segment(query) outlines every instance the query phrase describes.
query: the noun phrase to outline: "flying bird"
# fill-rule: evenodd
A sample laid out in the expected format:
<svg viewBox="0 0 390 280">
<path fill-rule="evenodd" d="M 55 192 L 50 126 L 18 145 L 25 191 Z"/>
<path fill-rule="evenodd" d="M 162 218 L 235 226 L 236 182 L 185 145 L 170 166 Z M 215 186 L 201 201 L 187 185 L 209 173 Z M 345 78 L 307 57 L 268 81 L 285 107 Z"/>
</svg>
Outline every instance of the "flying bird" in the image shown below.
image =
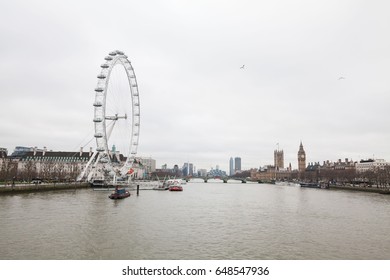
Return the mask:
<svg viewBox="0 0 390 280">
<path fill-rule="evenodd" d="M 240 69 L 244 69 L 245 68 L 245 64 L 241 66 Z"/>
</svg>

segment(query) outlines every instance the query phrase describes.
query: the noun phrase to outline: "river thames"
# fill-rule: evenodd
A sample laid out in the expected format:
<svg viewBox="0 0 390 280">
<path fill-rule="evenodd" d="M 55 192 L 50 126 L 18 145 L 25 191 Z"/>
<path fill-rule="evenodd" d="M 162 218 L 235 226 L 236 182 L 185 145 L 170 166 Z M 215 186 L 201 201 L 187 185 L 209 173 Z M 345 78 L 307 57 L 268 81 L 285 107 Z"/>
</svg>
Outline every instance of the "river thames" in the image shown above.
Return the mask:
<svg viewBox="0 0 390 280">
<path fill-rule="evenodd" d="M 321 260 L 328 259 L 337 260 L 346 259 L 353 260 L 390 259 L 390 196 L 373 193 L 334 190 L 308 189 L 292 186 L 212 182 L 192 182 L 185 184 L 183 192 L 141 190 L 138 197 L 134 191 L 129 199 L 114 201 L 107 198 L 110 192 L 87 189 L 30 193 L 0 196 L 0 260 L 32 259 L 87 260 L 117 260 L 121 259 L 138 260 L 169 260 L 173 259 L 188 260 L 238 260 L 242 259 L 255 260 Z"/>
</svg>

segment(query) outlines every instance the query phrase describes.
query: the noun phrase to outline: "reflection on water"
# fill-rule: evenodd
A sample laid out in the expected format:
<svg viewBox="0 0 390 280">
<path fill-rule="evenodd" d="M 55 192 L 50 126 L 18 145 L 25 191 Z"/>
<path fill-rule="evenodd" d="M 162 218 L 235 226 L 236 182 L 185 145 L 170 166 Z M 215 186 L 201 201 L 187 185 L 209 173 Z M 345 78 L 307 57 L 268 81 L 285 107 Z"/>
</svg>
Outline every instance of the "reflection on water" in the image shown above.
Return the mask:
<svg viewBox="0 0 390 280">
<path fill-rule="evenodd" d="M 288 186 L 210 182 L 206 183 L 188 183 L 182 192 L 159 191 L 145 190 L 124 200 L 115 201 L 108 199 L 109 192 L 86 189 L 0 196 L 0 259 L 390 259 L 390 196 L 368 193 L 300 188 Z"/>
</svg>

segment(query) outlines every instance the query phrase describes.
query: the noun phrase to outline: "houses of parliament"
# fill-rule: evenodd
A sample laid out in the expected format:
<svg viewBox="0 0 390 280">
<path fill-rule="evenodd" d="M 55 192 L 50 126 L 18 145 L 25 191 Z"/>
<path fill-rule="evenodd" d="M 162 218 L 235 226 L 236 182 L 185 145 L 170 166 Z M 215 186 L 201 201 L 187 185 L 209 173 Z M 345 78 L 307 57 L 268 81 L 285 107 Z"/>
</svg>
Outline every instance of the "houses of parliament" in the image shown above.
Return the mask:
<svg viewBox="0 0 390 280">
<path fill-rule="evenodd" d="M 292 169 L 291 163 L 289 163 L 288 167 L 285 167 L 284 160 L 284 151 L 279 149 L 274 150 L 274 165 L 267 165 L 258 169 L 260 170 L 252 170 L 251 174 L 251 178 L 257 180 L 263 180 L 288 179 L 298 178 L 301 173 L 305 172 L 306 168 L 306 153 L 303 147 L 302 141 L 300 142 L 299 149 L 297 155 L 298 167 L 297 171 Z"/>
<path fill-rule="evenodd" d="M 281 180 L 293 180 L 316 181 L 322 180 L 348 182 L 355 180 L 357 178 L 368 178 L 371 173 L 374 174 L 376 173 L 385 174 L 386 179 L 383 179 L 387 182 L 390 178 L 387 174 L 390 174 L 390 163 L 388 163 L 382 159 L 370 159 L 355 161 L 347 158 L 334 161 L 327 160 L 322 163 L 318 162 L 307 163 L 305 150 L 301 141 L 299 147 L 297 154 L 298 169 L 292 169 L 291 162 L 286 169 L 284 165 L 284 154 L 283 150 L 274 150 L 274 165 L 268 165 L 255 170 L 251 170 L 251 179 L 260 181 Z"/>
</svg>

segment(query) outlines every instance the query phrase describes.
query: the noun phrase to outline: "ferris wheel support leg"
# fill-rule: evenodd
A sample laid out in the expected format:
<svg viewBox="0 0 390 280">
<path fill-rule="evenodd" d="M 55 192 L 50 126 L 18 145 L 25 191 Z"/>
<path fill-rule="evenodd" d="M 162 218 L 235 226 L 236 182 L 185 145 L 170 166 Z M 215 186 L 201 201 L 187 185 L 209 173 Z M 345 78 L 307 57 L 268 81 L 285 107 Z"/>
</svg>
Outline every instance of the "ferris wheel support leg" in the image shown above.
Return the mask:
<svg viewBox="0 0 390 280">
<path fill-rule="evenodd" d="M 93 170 L 94 171 L 95 170 L 100 159 L 102 154 L 99 152 L 95 152 L 96 155 L 97 153 L 97 157 L 95 162 L 91 171 L 88 175 L 87 181 L 91 181 L 92 177 L 94 174 Z"/>
<path fill-rule="evenodd" d="M 80 181 L 84 178 L 85 174 L 89 168 L 90 165 L 95 157 L 96 157 L 97 151 L 95 151 L 89 160 L 81 174 L 79 175 L 77 180 Z"/>
</svg>

